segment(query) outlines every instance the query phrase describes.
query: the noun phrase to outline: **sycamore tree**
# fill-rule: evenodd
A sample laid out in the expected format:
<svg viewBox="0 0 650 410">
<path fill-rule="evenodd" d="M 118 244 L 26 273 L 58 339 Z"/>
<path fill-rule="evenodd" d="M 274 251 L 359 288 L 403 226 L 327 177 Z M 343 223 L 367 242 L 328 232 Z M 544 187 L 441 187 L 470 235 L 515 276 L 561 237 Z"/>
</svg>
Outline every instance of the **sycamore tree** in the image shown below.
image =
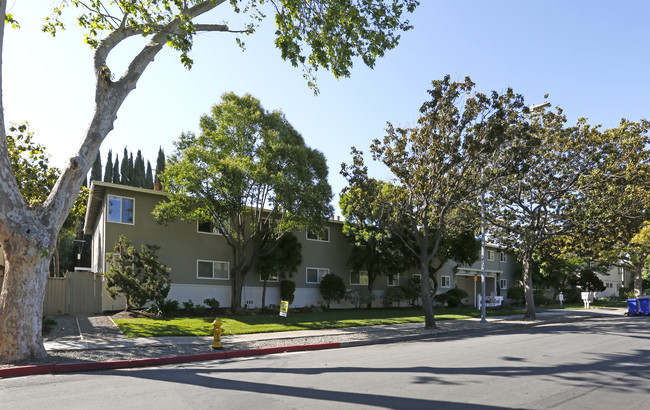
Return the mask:
<svg viewBox="0 0 650 410">
<path fill-rule="evenodd" d="M 500 95 L 494 91 L 490 96 L 475 92 L 475 85 L 468 77 L 462 82 L 452 82 L 447 75 L 443 80 L 433 81 L 433 88 L 429 92 L 431 99 L 423 104 L 418 126 L 410 128 L 396 128 L 389 123 L 384 141 L 375 140 L 371 147 L 373 158 L 382 162 L 390 169 L 395 177 L 395 183 L 383 187 L 380 200 L 394 220 L 391 224 L 391 233 L 401 238 L 407 248 L 416 258 L 422 281 L 421 296 L 426 328 L 436 328 L 432 299 L 429 290 L 430 264 L 438 254 L 442 238 L 446 235 L 467 231 L 468 214 L 464 210 L 490 182 L 500 177 L 509 168 L 499 160 L 510 153 L 510 140 L 518 140 L 522 134 L 513 131 L 511 125 L 519 123 L 520 112 L 523 106 L 523 99 L 510 90 Z M 489 164 L 502 163 L 504 167 L 491 169 Z"/>
<path fill-rule="evenodd" d="M 314 73 L 319 68 L 330 70 L 336 77 L 349 75 L 354 61 L 359 58 L 370 67 L 387 51 L 397 46 L 401 32 L 411 27 L 404 16 L 415 10 L 417 0 L 320 0 L 305 2 L 286 0 L 267 1 L 257 0 L 240 1 L 210 0 L 147 0 L 135 2 L 128 0 L 57 0 L 52 16 L 47 19 L 44 29 L 53 35 L 64 28 L 68 15 L 76 13 L 76 21 L 85 31 L 84 42 L 94 50 L 93 65 L 95 80 L 94 109 L 85 132 L 78 137 L 79 144 L 44 202 L 36 206 L 29 204 L 21 194 L 11 168 L 11 161 L 8 155 L 0 76 L 0 200 L 0 242 L 5 255 L 6 266 L 0 303 L 0 363 L 46 356 L 41 334 L 42 310 L 48 266 L 58 234 L 76 199 L 78 193 L 104 139 L 113 128 L 118 111 L 158 53 L 167 45 L 179 51 L 182 64 L 189 68 L 193 62 L 190 53 L 195 35 L 206 32 L 254 34 L 259 19 L 272 16 L 276 23 L 275 41 L 282 58 L 295 66 L 302 66 L 310 85 L 314 86 Z M 114 73 L 107 62 L 112 52 L 125 41 L 136 37 L 144 38 L 146 44 L 134 55 L 123 73 Z M 249 17 L 250 23 L 235 28 L 208 22 L 221 20 L 218 12 L 230 8 Z M 0 11 L 6 23 L 17 28 L 20 17 L 6 14 L 7 0 L 0 0 Z M 0 56 L 3 48 L 5 24 L 0 29 Z M 207 23 L 197 23 L 196 19 L 204 16 Z"/>
<path fill-rule="evenodd" d="M 270 112 L 265 110 L 257 99 L 249 95 L 240 96 L 226 92 L 219 103 L 213 106 L 210 115 L 203 116 L 200 121 L 201 134 L 185 133 L 175 143 L 175 151 L 168 160 L 162 182 L 170 194 L 168 200 L 155 207 L 154 215 L 158 221 L 163 223 L 177 219 L 210 223 L 225 239 L 232 251 L 231 286 L 232 291 L 231 306 L 236 310 L 242 307 L 241 301 L 244 279 L 258 258 L 272 251 L 287 232 L 320 227 L 332 212 L 331 202 L 332 194 L 327 178 L 328 170 L 323 154 L 306 146 L 302 137 L 279 111 Z"/>
</svg>

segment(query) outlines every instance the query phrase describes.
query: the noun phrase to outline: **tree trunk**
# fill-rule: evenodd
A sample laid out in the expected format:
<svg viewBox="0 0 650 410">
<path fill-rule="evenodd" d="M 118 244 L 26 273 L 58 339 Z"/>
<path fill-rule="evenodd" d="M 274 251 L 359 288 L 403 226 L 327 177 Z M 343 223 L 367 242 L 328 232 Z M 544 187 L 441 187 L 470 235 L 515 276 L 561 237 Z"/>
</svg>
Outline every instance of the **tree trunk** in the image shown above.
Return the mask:
<svg viewBox="0 0 650 410">
<path fill-rule="evenodd" d="M 437 328 L 434 315 L 433 308 L 433 303 L 430 292 L 429 283 L 429 273 L 428 264 L 425 260 L 421 260 L 420 262 L 421 278 L 422 276 L 421 285 L 421 295 L 422 305 L 424 313 L 425 319 L 425 328 L 429 329 L 433 329 Z"/>
<path fill-rule="evenodd" d="M 536 318 L 535 308 L 534 301 L 534 297 L 531 267 L 532 258 L 532 254 L 527 252 L 523 254 L 522 260 L 523 270 L 523 275 L 525 295 L 525 302 L 526 308 L 524 316 L 524 320 L 535 320 Z"/>
<path fill-rule="evenodd" d="M 371 281 L 370 274 L 371 273 L 368 273 L 369 277 L 369 280 L 367 288 L 369 293 L 369 299 L 366 307 L 368 308 L 366 309 L 371 309 L 372 307 L 372 295 L 374 280 L 374 276 L 372 280 Z"/>
<path fill-rule="evenodd" d="M 267 279 L 264 279 L 263 282 L 262 300 L 262 309 L 266 308 L 265 307 L 265 301 L 267 285 Z"/>
<path fill-rule="evenodd" d="M 644 263 L 638 263 L 634 265 L 634 293 L 636 298 L 642 296 L 643 288 L 642 272 L 643 272 Z"/>
<path fill-rule="evenodd" d="M 4 242 L 5 254 L 5 269 L 4 280 L 0 297 L 0 359 L 0 363 L 12 363 L 33 358 L 42 358 L 47 356 L 43 343 L 42 332 L 42 322 L 43 306 L 51 256 L 51 252 L 45 252 L 40 249 L 28 238 L 18 238 L 14 237 Z"/>
</svg>

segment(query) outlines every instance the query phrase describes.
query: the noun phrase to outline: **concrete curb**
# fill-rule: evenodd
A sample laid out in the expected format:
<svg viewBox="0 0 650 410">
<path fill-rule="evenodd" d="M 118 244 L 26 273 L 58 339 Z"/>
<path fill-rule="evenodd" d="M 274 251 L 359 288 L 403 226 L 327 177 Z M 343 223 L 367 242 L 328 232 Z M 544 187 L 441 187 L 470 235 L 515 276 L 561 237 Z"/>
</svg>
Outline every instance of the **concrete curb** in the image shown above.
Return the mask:
<svg viewBox="0 0 650 410">
<path fill-rule="evenodd" d="M 0 369 L 0 378 L 7 378 L 33 375 L 48 374 L 56 374 L 97 370 L 101 370 L 155 366 L 170 364 L 184 363 L 213 360 L 221 360 L 242 357 L 249 357 L 291 352 L 332 349 L 341 347 L 341 343 L 324 343 L 319 344 L 262 348 L 236 351 L 218 352 L 184 356 L 176 356 L 156 358 L 80 363 L 54 364 L 22 366 Z"/>
<path fill-rule="evenodd" d="M 389 337 L 360 341 L 323 343 L 319 344 L 299 345 L 240 350 L 192 355 L 155 358 L 110 361 L 81 363 L 73 363 L 38 365 L 19 366 L 0 369 L 0 379 L 45 374 L 57 374 L 98 370 L 133 368 L 213 360 L 220 360 L 243 357 L 249 357 L 303 351 L 310 351 L 396 343 L 447 337 L 452 337 L 462 334 L 489 333 L 506 330 L 513 330 L 555 323 L 568 322 L 598 318 L 603 318 L 603 314 L 595 314 L 586 316 L 565 316 L 555 317 L 528 323 L 509 324 L 505 322 L 499 323 L 487 328 L 469 328 L 445 331 L 445 330 L 423 334 Z"/>
</svg>

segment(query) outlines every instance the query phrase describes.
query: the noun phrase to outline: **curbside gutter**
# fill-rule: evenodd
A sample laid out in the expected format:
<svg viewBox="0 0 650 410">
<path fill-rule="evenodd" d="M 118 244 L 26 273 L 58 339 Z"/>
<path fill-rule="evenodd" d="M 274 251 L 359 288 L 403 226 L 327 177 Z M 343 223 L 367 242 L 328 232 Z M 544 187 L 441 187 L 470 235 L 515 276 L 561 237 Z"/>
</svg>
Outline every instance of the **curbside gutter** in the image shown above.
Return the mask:
<svg viewBox="0 0 650 410">
<path fill-rule="evenodd" d="M 235 351 L 218 352 L 184 356 L 176 356 L 156 358 L 80 363 L 55 364 L 22 366 L 0 369 L 0 378 L 6 378 L 46 374 L 56 374 L 97 370 L 102 370 L 143 367 L 214 360 L 221 360 L 242 357 L 249 357 L 291 352 L 332 349 L 341 347 L 341 343 L 325 343 L 320 344 L 274 347 Z"/>
<path fill-rule="evenodd" d="M 461 329 L 435 332 L 427 334 L 388 337 L 371 340 L 340 342 L 274 347 L 208 353 L 192 355 L 154 358 L 94 362 L 18 366 L 0 369 L 0 379 L 7 378 L 47 374 L 57 374 L 98 370 L 133 368 L 214 360 L 222 360 L 243 357 L 250 357 L 304 351 L 311 351 L 372 345 L 396 343 L 456 336 L 461 334 L 489 333 L 533 327 L 546 324 L 602 318 L 602 313 L 586 316 L 569 316 L 551 317 L 540 321 L 512 323 L 502 322 L 490 328 Z"/>
</svg>

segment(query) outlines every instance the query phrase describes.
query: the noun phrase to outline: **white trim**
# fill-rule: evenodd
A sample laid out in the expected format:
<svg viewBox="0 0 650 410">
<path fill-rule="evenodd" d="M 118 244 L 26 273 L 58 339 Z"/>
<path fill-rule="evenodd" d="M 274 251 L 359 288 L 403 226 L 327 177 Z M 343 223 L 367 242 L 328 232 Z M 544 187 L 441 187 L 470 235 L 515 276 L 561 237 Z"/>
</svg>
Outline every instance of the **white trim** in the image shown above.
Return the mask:
<svg viewBox="0 0 650 410">
<path fill-rule="evenodd" d="M 495 251 L 493 250 L 487 250 L 487 260 L 490 261 L 494 261 L 495 259 Z"/>
<path fill-rule="evenodd" d="M 368 273 L 367 271 L 361 271 L 357 272 L 359 276 L 359 283 L 353 283 L 352 280 L 352 275 L 356 273 L 355 272 L 351 271 L 350 272 L 350 277 L 349 284 L 352 286 L 367 286 L 369 282 L 369 278 Z M 362 283 L 361 277 L 365 275 L 366 279 L 366 283 Z"/>
<path fill-rule="evenodd" d="M 227 261 L 202 260 L 198 259 L 197 261 L 196 268 L 196 275 L 197 279 L 212 280 L 229 280 L 230 266 L 229 262 Z M 199 276 L 199 263 L 202 262 L 208 262 L 212 263 L 212 277 L 203 277 Z M 227 276 L 226 278 L 218 277 L 214 277 L 215 273 L 214 266 L 215 263 L 227 264 Z"/>
<path fill-rule="evenodd" d="M 135 198 L 109 194 L 108 199 L 106 203 L 106 212 L 107 222 L 112 223 L 130 225 L 135 225 Z M 122 217 L 123 199 L 132 200 L 132 222 L 122 222 Z M 110 208 L 111 198 L 115 198 L 120 200 L 120 208 L 119 221 L 114 221 L 110 220 Z"/>
<path fill-rule="evenodd" d="M 309 284 L 320 284 L 321 281 L 323 277 L 330 273 L 330 269 L 328 268 L 310 267 L 306 267 L 306 283 Z M 318 271 L 317 272 L 317 282 L 311 282 L 309 281 L 308 272 L 310 269 Z M 321 271 L 326 271 L 326 273 L 321 275 Z"/>
<path fill-rule="evenodd" d="M 387 287 L 395 287 L 399 286 L 400 273 L 398 273 L 393 275 L 393 282 L 391 285 L 391 280 L 389 276 L 387 276 Z"/>
<path fill-rule="evenodd" d="M 507 279 L 500 279 L 499 282 L 499 286 L 501 290 L 506 289 L 507 289 Z M 506 286 L 503 286 L 504 285 Z"/>
<path fill-rule="evenodd" d="M 310 230 L 306 230 L 306 240 L 318 242 L 322 242 L 329 243 L 330 241 L 330 228 L 328 227 L 324 227 L 324 228 L 327 232 L 327 240 L 320 239 L 320 234 L 317 234 L 317 238 L 316 239 L 312 238 L 309 237 Z"/>
<path fill-rule="evenodd" d="M 507 254 L 505 252 L 501 251 L 500 254 L 500 262 L 507 262 Z"/>
<path fill-rule="evenodd" d="M 441 278 L 441 288 L 451 288 L 451 276 L 447 275 L 442 275 Z M 447 286 L 444 285 L 445 280 L 443 279 L 447 278 L 448 282 Z"/>
</svg>

